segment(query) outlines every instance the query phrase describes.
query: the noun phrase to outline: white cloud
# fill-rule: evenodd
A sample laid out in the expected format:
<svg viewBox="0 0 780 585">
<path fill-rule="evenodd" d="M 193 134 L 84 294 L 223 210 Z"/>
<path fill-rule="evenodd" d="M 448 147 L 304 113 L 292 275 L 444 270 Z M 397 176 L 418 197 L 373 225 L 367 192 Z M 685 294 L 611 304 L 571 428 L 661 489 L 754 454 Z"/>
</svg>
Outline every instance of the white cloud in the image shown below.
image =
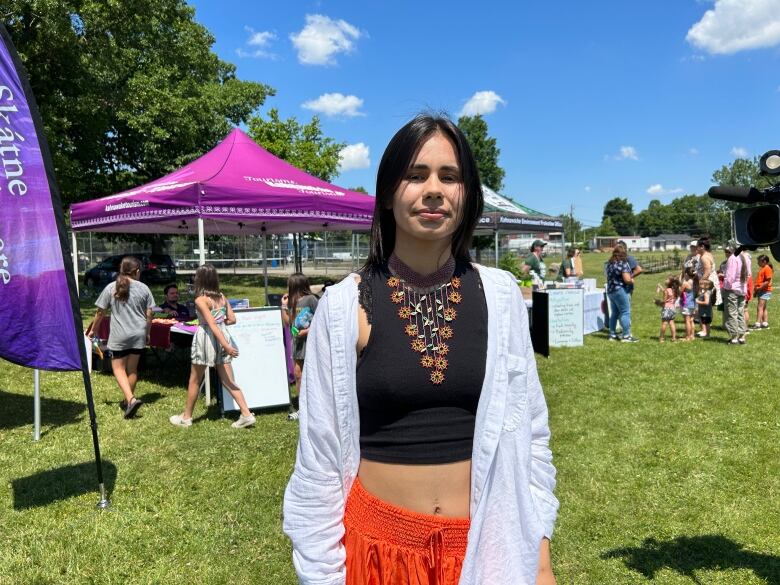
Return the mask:
<svg viewBox="0 0 780 585">
<path fill-rule="evenodd" d="M 458 115 L 461 116 L 471 116 L 489 114 L 494 112 L 499 104 L 506 105 L 506 101 L 493 91 L 478 91 L 467 101 Z"/>
<path fill-rule="evenodd" d="M 336 65 L 335 56 L 339 53 L 350 53 L 354 48 L 354 42 L 364 35 L 359 29 L 343 20 L 335 20 L 323 15 L 315 14 L 306 16 L 306 24 L 302 30 L 297 33 L 292 33 L 289 38 L 298 52 L 298 59 L 300 63 L 307 65 Z"/>
<path fill-rule="evenodd" d="M 693 156 L 697 156 L 699 155 L 699 151 L 697 148 L 693 147 L 688 150 L 688 153 Z"/>
<path fill-rule="evenodd" d="M 344 95 L 340 93 L 328 93 L 320 96 L 316 99 L 307 101 L 302 104 L 303 108 L 322 113 L 328 116 L 343 116 L 347 117 L 364 116 L 365 114 L 359 111 L 363 104 L 364 100 L 354 95 Z"/>
<path fill-rule="evenodd" d="M 247 43 L 250 46 L 267 47 L 270 42 L 271 41 L 276 39 L 276 34 L 270 31 L 255 32 L 252 28 L 247 26 L 245 30 L 250 33 L 250 37 Z"/>
<path fill-rule="evenodd" d="M 249 34 L 249 38 L 245 44 L 251 49 L 240 48 L 236 49 L 236 54 L 241 58 L 255 58 L 278 59 L 277 55 L 267 50 L 271 42 L 277 38 L 275 33 L 270 31 L 265 31 L 257 32 L 251 27 L 245 25 L 245 29 Z"/>
<path fill-rule="evenodd" d="M 731 149 L 731 155 L 736 158 L 747 158 L 749 155 L 748 150 L 743 147 L 736 147 L 736 146 Z"/>
<path fill-rule="evenodd" d="M 703 17 L 689 29 L 686 39 L 691 45 L 713 54 L 731 54 L 746 50 L 770 47 L 780 44 L 780 5 L 777 0 L 716 0 L 714 7 L 706 11 Z"/>
<path fill-rule="evenodd" d="M 657 196 L 664 195 L 676 195 L 684 192 L 683 188 L 666 189 L 660 184 L 654 184 L 649 187 L 646 191 L 649 195 Z"/>
<path fill-rule="evenodd" d="M 339 166 L 340 173 L 341 172 L 357 169 L 368 168 L 371 163 L 369 158 L 370 154 L 369 147 L 362 142 L 354 144 L 348 145 L 341 150 L 339 154 L 340 161 Z"/>
<path fill-rule="evenodd" d="M 591 186 L 588 185 L 584 187 L 584 190 L 587 192 L 591 192 Z"/>
<path fill-rule="evenodd" d="M 638 153 L 635 147 L 631 146 L 621 146 L 618 154 L 610 156 L 611 155 L 605 155 L 604 158 L 606 160 L 633 160 L 638 161 L 639 157 Z"/>
</svg>

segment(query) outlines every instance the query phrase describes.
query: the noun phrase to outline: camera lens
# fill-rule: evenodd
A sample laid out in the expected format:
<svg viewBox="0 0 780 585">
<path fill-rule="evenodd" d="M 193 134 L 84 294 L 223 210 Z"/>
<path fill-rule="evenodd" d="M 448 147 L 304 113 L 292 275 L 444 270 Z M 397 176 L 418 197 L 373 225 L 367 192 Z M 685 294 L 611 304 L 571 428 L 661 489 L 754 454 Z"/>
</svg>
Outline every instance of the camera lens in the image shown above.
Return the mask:
<svg viewBox="0 0 780 585">
<path fill-rule="evenodd" d="M 766 210 L 762 213 L 758 212 L 752 214 L 749 218 L 746 226 L 748 234 L 752 240 L 758 244 L 772 243 L 778 239 L 778 231 L 780 228 L 780 219 L 777 213 L 768 213 Z"/>
</svg>

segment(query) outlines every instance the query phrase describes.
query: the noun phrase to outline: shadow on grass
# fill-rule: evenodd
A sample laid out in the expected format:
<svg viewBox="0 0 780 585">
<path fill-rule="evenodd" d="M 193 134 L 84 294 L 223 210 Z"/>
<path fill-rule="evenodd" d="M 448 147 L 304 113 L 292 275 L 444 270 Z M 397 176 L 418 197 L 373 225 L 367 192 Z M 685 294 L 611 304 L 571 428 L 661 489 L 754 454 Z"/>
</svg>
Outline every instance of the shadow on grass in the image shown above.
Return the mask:
<svg viewBox="0 0 780 585">
<path fill-rule="evenodd" d="M 780 585 L 780 557 L 745 550 L 740 544 L 721 535 L 702 535 L 690 537 L 683 536 L 667 541 L 658 541 L 653 538 L 645 539 L 641 546 L 614 549 L 601 554 L 602 558 L 622 558 L 627 567 L 652 580 L 659 571 L 667 568 L 688 577 L 696 583 L 701 583 L 695 576 L 696 570 L 717 570 L 750 569 L 759 577 L 764 579 L 768 585 Z"/>
<path fill-rule="evenodd" d="M 11 480 L 15 510 L 21 510 L 49 505 L 54 502 L 93 492 L 97 503 L 99 496 L 95 461 L 84 462 L 44 471 L 25 477 Z M 109 497 L 113 490 L 117 475 L 117 467 L 111 462 L 104 459 L 102 465 L 104 482 Z"/>
<path fill-rule="evenodd" d="M 34 414 L 33 391 L 30 387 L 30 394 L 21 395 L 0 390 L 0 430 L 8 429 L 34 424 Z M 62 426 L 79 422 L 81 415 L 86 409 L 86 404 L 67 400 L 48 398 L 41 394 L 41 425 Z"/>
</svg>

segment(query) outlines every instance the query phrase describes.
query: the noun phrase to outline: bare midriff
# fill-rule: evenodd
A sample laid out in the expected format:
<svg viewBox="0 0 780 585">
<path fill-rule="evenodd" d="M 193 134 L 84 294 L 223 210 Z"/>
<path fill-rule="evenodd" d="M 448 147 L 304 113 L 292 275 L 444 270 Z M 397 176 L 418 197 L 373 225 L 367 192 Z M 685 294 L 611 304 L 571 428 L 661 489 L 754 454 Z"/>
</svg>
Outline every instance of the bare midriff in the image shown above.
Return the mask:
<svg viewBox="0 0 780 585">
<path fill-rule="evenodd" d="M 464 518 L 469 517 L 471 460 L 446 464 L 424 465 L 390 464 L 361 459 L 358 477 L 366 490 L 383 501 L 421 514 L 438 515 L 445 517 Z"/>
</svg>

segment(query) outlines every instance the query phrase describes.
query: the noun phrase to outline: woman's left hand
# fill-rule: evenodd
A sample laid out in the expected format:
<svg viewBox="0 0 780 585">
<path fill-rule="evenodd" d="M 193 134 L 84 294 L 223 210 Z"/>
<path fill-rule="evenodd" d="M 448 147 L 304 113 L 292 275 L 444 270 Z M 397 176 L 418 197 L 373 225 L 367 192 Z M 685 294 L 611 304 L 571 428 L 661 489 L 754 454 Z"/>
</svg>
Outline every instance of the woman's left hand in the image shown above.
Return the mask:
<svg viewBox="0 0 780 585">
<path fill-rule="evenodd" d="M 550 542 L 546 537 L 541 542 L 539 558 L 539 567 L 536 581 L 536 585 L 556 585 L 556 580 L 552 568 L 550 549 Z"/>
</svg>

